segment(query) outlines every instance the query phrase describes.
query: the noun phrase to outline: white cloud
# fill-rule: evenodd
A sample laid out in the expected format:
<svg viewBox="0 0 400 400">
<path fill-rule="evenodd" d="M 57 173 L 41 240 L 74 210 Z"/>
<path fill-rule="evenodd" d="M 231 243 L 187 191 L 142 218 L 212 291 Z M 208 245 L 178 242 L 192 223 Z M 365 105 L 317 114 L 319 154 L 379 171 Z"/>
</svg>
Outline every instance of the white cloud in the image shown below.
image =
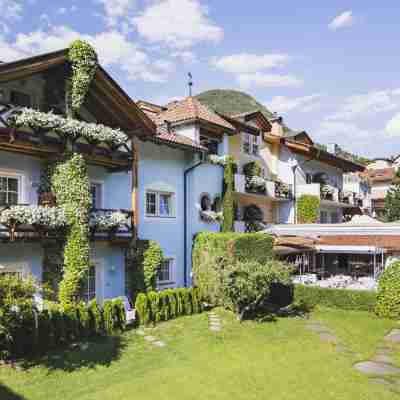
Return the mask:
<svg viewBox="0 0 400 400">
<path fill-rule="evenodd" d="M 65 7 L 62 7 L 58 9 L 57 12 L 59 14 L 66 14 L 67 10 Z"/>
<path fill-rule="evenodd" d="M 208 9 L 200 4 L 199 0 L 158 0 L 154 2 L 138 16 L 133 18 L 133 22 L 141 36 L 153 43 L 160 42 L 172 47 L 181 49 L 190 47 L 199 42 L 205 41 L 216 42 L 220 41 L 223 36 L 223 30 L 208 18 Z"/>
<path fill-rule="evenodd" d="M 150 82 L 162 82 L 166 81 L 170 72 L 174 69 L 174 65 L 170 62 L 166 60 L 158 60 L 153 62 L 147 54 L 120 32 L 114 31 L 108 31 L 93 35 L 81 34 L 66 26 L 53 27 L 48 31 L 36 31 L 26 34 L 18 34 L 14 43 L 9 43 L 0 37 L 0 50 L 4 61 L 9 61 L 26 56 L 49 52 L 67 47 L 73 41 L 79 38 L 87 41 L 93 45 L 98 53 L 100 62 L 104 66 L 113 66 L 121 69 L 127 76 L 128 80 L 142 80 Z"/>
<path fill-rule="evenodd" d="M 211 59 L 211 64 L 218 69 L 230 73 L 253 73 L 265 69 L 284 66 L 289 60 L 289 56 L 285 54 L 265 54 L 261 55 L 245 53 L 242 53 Z"/>
<path fill-rule="evenodd" d="M 316 109 L 320 104 L 320 100 L 322 95 L 318 94 L 314 94 L 309 96 L 297 97 L 275 96 L 265 105 L 270 109 L 275 112 L 280 113 L 285 113 L 292 110 L 296 109 L 301 112 L 309 112 Z"/>
<path fill-rule="evenodd" d="M 23 11 L 22 6 L 20 2 L 15 0 L 0 0 L 0 2 L 1 18 L 6 19 L 13 19 L 11 20 L 19 19 L 21 16 Z"/>
<path fill-rule="evenodd" d="M 243 88 L 248 88 L 253 86 L 262 88 L 271 87 L 297 87 L 303 84 L 303 80 L 299 79 L 292 75 L 270 74 L 265 73 L 261 72 L 257 72 L 252 74 L 239 74 L 236 79 L 239 85 Z"/>
<path fill-rule="evenodd" d="M 104 7 L 105 14 L 105 18 L 108 26 L 112 27 L 116 26 L 120 18 L 128 18 L 129 12 L 133 9 L 136 4 L 136 0 L 98 0 Z"/>
<path fill-rule="evenodd" d="M 335 31 L 342 28 L 352 26 L 354 23 L 354 18 L 353 14 L 351 10 L 348 10 L 335 17 L 330 23 L 329 26 L 330 29 Z"/>
<path fill-rule="evenodd" d="M 400 137 L 400 113 L 395 114 L 387 123 L 385 129 L 385 136 L 389 138 L 391 138 Z"/>
<path fill-rule="evenodd" d="M 340 107 L 339 111 L 327 117 L 328 120 L 351 120 L 357 117 L 391 111 L 399 107 L 400 105 L 400 99 L 396 97 L 400 95 L 400 89 L 372 91 L 364 94 L 355 95 L 351 96 L 344 100 L 344 104 Z"/>
</svg>

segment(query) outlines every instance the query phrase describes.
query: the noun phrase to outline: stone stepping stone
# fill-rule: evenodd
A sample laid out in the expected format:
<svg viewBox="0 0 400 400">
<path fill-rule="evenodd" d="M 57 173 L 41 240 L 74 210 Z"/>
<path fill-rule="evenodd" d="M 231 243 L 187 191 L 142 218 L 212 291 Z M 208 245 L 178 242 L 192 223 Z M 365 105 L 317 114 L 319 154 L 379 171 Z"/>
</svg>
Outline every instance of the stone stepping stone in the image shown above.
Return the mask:
<svg viewBox="0 0 400 400">
<path fill-rule="evenodd" d="M 396 343 L 400 343 L 400 329 L 394 329 L 387 335 L 386 335 L 384 339 L 387 341 L 393 342 Z"/>
<path fill-rule="evenodd" d="M 144 336 L 144 340 L 148 341 L 149 342 L 155 342 L 157 339 L 155 337 L 151 336 Z"/>
<path fill-rule="evenodd" d="M 152 344 L 159 347 L 165 347 L 166 345 L 165 343 L 159 340 L 156 341 L 152 343 Z"/>
<path fill-rule="evenodd" d="M 332 343 L 337 343 L 338 341 L 337 337 L 332 334 L 328 333 L 320 333 L 320 339 L 325 342 Z"/>
<path fill-rule="evenodd" d="M 354 368 L 360 372 L 369 375 L 381 376 L 392 375 L 400 374 L 400 368 L 395 367 L 389 364 L 379 362 L 369 361 L 365 361 L 354 364 Z"/>
<path fill-rule="evenodd" d="M 316 324 L 309 324 L 305 326 L 307 327 L 306 328 L 311 331 L 319 333 L 330 333 L 330 329 L 322 325 Z"/>
<path fill-rule="evenodd" d="M 388 355 L 382 354 L 377 354 L 377 355 L 373 357 L 372 361 L 379 362 L 379 363 L 392 364 L 393 362 L 392 358 Z"/>
</svg>

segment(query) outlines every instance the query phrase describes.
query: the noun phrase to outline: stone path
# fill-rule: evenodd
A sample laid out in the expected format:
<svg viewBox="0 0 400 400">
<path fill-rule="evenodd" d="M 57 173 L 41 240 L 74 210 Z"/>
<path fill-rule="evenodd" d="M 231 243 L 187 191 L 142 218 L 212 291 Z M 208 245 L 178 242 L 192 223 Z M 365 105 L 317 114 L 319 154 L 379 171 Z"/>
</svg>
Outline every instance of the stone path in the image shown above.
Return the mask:
<svg viewBox="0 0 400 400">
<path fill-rule="evenodd" d="M 370 360 L 356 363 L 353 367 L 360 372 L 370 377 L 370 383 L 387 386 L 391 390 L 397 393 L 400 393 L 400 368 L 394 365 L 392 356 L 395 349 L 391 345 L 400 343 L 400 329 L 395 328 L 384 337 L 383 343 L 378 346 L 375 356 Z"/>
<path fill-rule="evenodd" d="M 145 331 L 142 329 L 137 329 L 136 332 L 137 335 L 142 336 L 144 340 L 153 345 L 159 347 L 165 347 L 166 345 L 166 343 L 150 335 L 147 335 Z"/>
<path fill-rule="evenodd" d="M 210 312 L 208 315 L 209 329 L 214 332 L 220 332 L 222 329 L 222 327 L 220 319 L 218 315 L 213 312 Z"/>
</svg>

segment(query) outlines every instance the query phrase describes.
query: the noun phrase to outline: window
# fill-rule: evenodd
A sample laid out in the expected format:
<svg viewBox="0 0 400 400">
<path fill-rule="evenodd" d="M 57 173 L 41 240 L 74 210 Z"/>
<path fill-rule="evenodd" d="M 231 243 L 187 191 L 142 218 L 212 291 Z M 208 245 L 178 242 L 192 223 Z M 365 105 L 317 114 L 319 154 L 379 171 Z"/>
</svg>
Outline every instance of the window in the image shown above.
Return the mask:
<svg viewBox="0 0 400 400">
<path fill-rule="evenodd" d="M 92 208 L 101 209 L 103 206 L 103 185 L 100 183 L 91 183 L 90 188 L 91 194 Z"/>
<path fill-rule="evenodd" d="M 252 135 L 252 153 L 253 155 L 258 156 L 259 154 L 259 137 L 254 135 Z"/>
<path fill-rule="evenodd" d="M 88 302 L 96 298 L 96 266 L 95 264 L 91 264 L 85 274 L 83 278 L 82 283 L 81 297 L 84 302 Z"/>
<path fill-rule="evenodd" d="M 312 182 L 312 175 L 310 173 L 306 173 L 306 184 L 311 184 Z"/>
<path fill-rule="evenodd" d="M 250 154 L 251 150 L 250 134 L 244 133 L 243 136 L 243 152 L 247 154 Z"/>
<path fill-rule="evenodd" d="M 200 136 L 200 144 L 208 149 L 210 154 L 217 155 L 218 155 L 218 148 L 219 144 L 218 140 L 207 138 L 209 137 L 204 136 Z"/>
<path fill-rule="evenodd" d="M 10 97 L 10 102 L 14 105 L 20 106 L 23 107 L 32 107 L 31 96 L 25 93 L 19 91 L 13 90 L 11 90 Z"/>
<path fill-rule="evenodd" d="M 172 282 L 173 280 L 172 270 L 173 268 L 173 259 L 171 258 L 166 258 L 161 263 L 159 268 L 157 277 L 158 283 L 163 283 Z"/>
<path fill-rule="evenodd" d="M 321 211 L 320 214 L 320 223 L 323 224 L 328 223 L 328 213 L 325 211 Z"/>
<path fill-rule="evenodd" d="M 253 135 L 245 133 L 243 135 L 243 152 L 250 155 L 259 156 L 260 138 L 261 137 Z"/>
<path fill-rule="evenodd" d="M 339 214 L 337 212 L 333 212 L 332 214 L 331 212 L 331 223 L 339 223 Z"/>
<path fill-rule="evenodd" d="M 19 179 L 15 177 L 0 176 L 0 205 L 17 205 L 19 201 Z"/>
<path fill-rule="evenodd" d="M 174 195 L 171 193 L 158 192 L 148 191 L 146 194 L 146 216 L 170 217 L 174 217 Z"/>
<path fill-rule="evenodd" d="M 204 211 L 209 211 L 211 208 L 211 203 L 210 196 L 207 194 L 205 194 L 201 196 L 200 202 L 201 210 Z"/>
</svg>

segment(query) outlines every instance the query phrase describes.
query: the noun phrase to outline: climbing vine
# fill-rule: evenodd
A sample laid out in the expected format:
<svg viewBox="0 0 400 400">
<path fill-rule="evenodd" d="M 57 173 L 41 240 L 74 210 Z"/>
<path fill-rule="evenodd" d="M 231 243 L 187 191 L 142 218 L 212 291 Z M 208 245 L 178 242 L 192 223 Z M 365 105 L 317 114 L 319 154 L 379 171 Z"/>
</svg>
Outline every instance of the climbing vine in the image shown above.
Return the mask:
<svg viewBox="0 0 400 400">
<path fill-rule="evenodd" d="M 234 202 L 233 198 L 234 186 L 234 175 L 235 165 L 234 158 L 230 156 L 226 156 L 224 164 L 224 184 L 223 207 L 223 215 L 222 232 L 234 232 Z"/>
<path fill-rule="evenodd" d="M 90 190 L 90 186 L 85 161 L 81 155 L 76 153 L 66 156 L 65 160 L 56 164 L 53 171 L 52 178 L 52 189 L 56 196 L 57 200 L 57 204 L 64 212 L 69 227 L 67 231 L 66 242 L 64 248 L 64 266 L 63 279 L 60 284 L 59 293 L 59 299 L 62 304 L 66 305 L 75 301 L 79 293 L 80 283 L 83 275 L 88 268 L 89 264 L 89 210 L 91 205 Z"/>
<path fill-rule="evenodd" d="M 98 66 L 98 58 L 94 49 L 87 43 L 80 40 L 76 40 L 69 46 L 68 58 L 71 63 L 72 73 L 71 80 L 67 84 L 67 98 L 69 97 L 73 111 L 78 112 L 85 100 L 91 82 Z"/>
<path fill-rule="evenodd" d="M 312 195 L 301 195 L 297 201 L 297 222 L 304 224 L 316 223 L 318 221 L 320 210 L 320 201 L 319 197 Z"/>
</svg>

